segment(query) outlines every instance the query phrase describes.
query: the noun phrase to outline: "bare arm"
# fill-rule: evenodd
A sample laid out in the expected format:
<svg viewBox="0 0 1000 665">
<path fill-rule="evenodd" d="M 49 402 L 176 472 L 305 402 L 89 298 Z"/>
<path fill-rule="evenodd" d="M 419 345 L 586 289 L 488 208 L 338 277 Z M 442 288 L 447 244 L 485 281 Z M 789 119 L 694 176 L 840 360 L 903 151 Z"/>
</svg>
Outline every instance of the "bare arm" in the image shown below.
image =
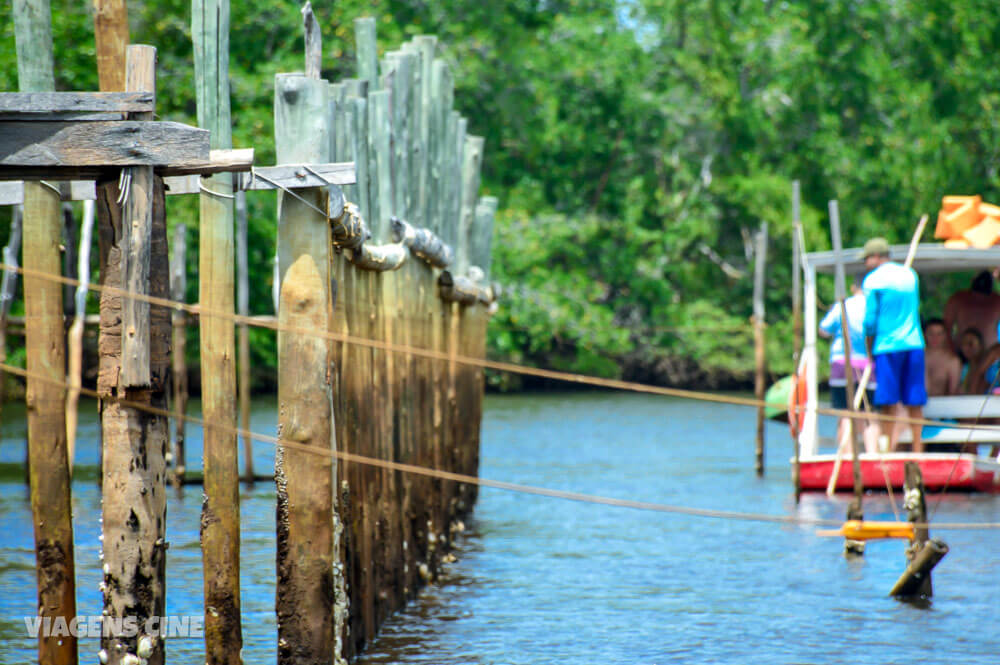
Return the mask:
<svg viewBox="0 0 1000 665">
<path fill-rule="evenodd" d="M 958 357 L 953 357 L 950 362 L 947 380 L 946 393 L 948 395 L 956 395 L 961 394 L 960 386 L 961 378 L 961 362 Z"/>
</svg>

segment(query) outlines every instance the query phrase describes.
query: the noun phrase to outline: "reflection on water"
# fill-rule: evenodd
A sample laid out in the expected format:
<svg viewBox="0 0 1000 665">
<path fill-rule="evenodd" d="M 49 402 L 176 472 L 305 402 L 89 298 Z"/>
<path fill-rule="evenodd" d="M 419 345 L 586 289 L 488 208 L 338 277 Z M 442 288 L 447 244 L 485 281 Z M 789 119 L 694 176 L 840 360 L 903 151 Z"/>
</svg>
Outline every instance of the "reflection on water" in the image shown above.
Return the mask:
<svg viewBox="0 0 1000 665">
<path fill-rule="evenodd" d="M 901 542 L 872 542 L 864 559 L 845 561 L 839 540 L 818 538 L 810 528 L 652 513 L 482 489 L 476 512 L 457 544 L 459 560 L 448 568 L 441 584 L 425 590 L 416 602 L 389 620 L 362 663 L 639 663 L 696 662 L 784 663 L 901 662 L 932 657 L 941 662 L 995 662 L 998 651 L 996 586 L 1000 579 L 1000 531 L 938 531 L 952 550 L 935 571 L 935 597 L 929 612 L 885 597 L 904 565 Z M 582 393 L 487 397 L 481 475 L 502 480 L 647 501 L 711 508 L 839 519 L 845 514 L 847 498 L 808 494 L 797 507 L 790 493 L 787 427 L 768 423 L 768 474 L 762 481 L 753 474 L 754 410 L 638 395 Z M 242 593 L 246 663 L 274 662 L 274 490 L 269 482 L 242 493 Z M 34 583 L 31 527 L 27 491 L 10 478 L 0 488 L 0 663 L 30 661 L 34 645 L 24 637 L 23 616 L 33 614 Z M 194 614 L 201 611 L 201 572 L 198 542 L 199 490 L 190 488 L 168 505 L 168 614 Z M 100 498 L 92 481 L 74 483 L 80 614 L 99 614 L 97 556 Z M 939 521 L 1000 522 L 1000 497 L 954 494 L 929 505 Z M 10 420 L 6 408 L 0 462 L 21 461 L 24 427 Z M 173 662 L 199 662 L 202 653 L 199 641 L 172 639 L 167 652 Z M 273 433 L 276 418 L 272 401 L 256 404 L 252 428 Z M 888 496 L 872 495 L 865 504 L 868 517 L 892 518 Z M 262 471 L 273 465 L 270 447 L 257 443 L 255 467 Z M 84 420 L 91 433 L 81 443 L 81 459 L 95 450 L 96 422 Z M 81 646 L 81 663 L 97 652 L 96 641 Z M 201 439 L 195 430 L 188 439 L 196 452 Z"/>
</svg>

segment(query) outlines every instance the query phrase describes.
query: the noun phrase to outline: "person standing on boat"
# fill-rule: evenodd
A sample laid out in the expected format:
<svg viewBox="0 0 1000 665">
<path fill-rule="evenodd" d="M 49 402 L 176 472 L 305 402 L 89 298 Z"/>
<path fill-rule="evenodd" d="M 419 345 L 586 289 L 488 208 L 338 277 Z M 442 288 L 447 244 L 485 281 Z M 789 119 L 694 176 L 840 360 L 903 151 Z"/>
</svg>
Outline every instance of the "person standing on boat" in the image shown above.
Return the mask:
<svg viewBox="0 0 1000 665">
<path fill-rule="evenodd" d="M 832 407 L 836 409 L 847 409 L 850 399 L 846 393 L 846 353 L 841 324 L 841 308 L 839 303 L 832 306 L 820 323 L 819 332 L 822 336 L 832 338 L 829 357 L 830 367 L 829 383 Z M 866 352 L 863 325 L 865 314 L 865 298 L 861 286 L 862 275 L 856 276 L 851 286 L 851 294 L 844 302 L 847 318 L 847 326 L 851 350 L 851 364 L 854 371 L 854 385 L 858 385 L 865 368 L 872 362 Z M 863 435 L 866 452 L 877 452 L 877 443 L 879 431 L 874 420 L 863 424 Z M 844 431 L 847 426 L 847 418 L 841 418 L 838 423 L 837 442 L 843 441 Z M 867 395 L 869 403 L 873 402 L 876 383 L 874 375 L 868 384 Z"/>
<path fill-rule="evenodd" d="M 865 244 L 862 255 L 868 272 L 863 284 L 866 301 L 864 328 L 866 347 L 874 362 L 878 383 L 875 393 L 875 403 L 884 415 L 892 415 L 896 405 L 902 403 L 910 419 L 922 419 L 927 397 L 925 378 L 924 340 L 919 319 L 919 279 L 914 269 L 889 261 L 889 243 L 883 238 L 873 238 Z M 922 425 L 911 424 L 913 452 L 923 452 Z M 890 437 L 890 450 L 895 450 L 898 442 L 899 428 L 892 427 Z"/>
</svg>

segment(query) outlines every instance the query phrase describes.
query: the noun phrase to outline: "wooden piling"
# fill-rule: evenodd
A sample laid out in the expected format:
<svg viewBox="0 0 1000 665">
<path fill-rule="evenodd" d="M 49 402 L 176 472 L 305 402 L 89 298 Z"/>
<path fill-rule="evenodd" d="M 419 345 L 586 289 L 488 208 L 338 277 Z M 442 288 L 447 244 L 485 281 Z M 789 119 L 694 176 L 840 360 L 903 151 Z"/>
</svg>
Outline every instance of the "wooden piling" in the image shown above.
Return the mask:
<svg viewBox="0 0 1000 665">
<path fill-rule="evenodd" d="M 66 443 L 64 401 L 65 357 L 62 288 L 59 283 L 42 277 L 25 275 L 24 283 L 27 384 L 29 485 L 34 529 L 39 616 L 70 620 L 76 615 L 75 578 L 70 479 Z M 19 86 L 22 92 L 55 90 L 51 29 L 51 14 L 48 0 L 14 0 L 13 5 Z M 60 195 L 45 183 L 24 184 L 24 213 L 23 264 L 25 268 L 58 277 L 61 273 L 59 247 L 61 236 Z M 39 663 L 64 665 L 77 663 L 77 642 L 75 636 L 47 636 L 39 633 Z"/>
<path fill-rule="evenodd" d="M 846 280 L 842 252 L 842 238 L 837 200 L 831 200 L 828 205 L 830 217 L 832 246 L 836 254 L 835 277 L 835 297 L 839 304 L 841 317 L 841 330 L 845 355 L 845 393 L 848 397 L 847 409 L 854 413 L 855 389 L 851 343 L 848 327 L 846 304 Z M 855 427 L 855 420 L 852 416 L 848 421 L 846 433 L 852 453 L 852 463 L 854 498 L 859 516 L 853 519 L 863 519 L 863 485 L 861 480 L 859 435 Z M 841 453 L 839 447 L 844 443 L 838 440 L 838 457 Z"/>
<path fill-rule="evenodd" d="M 278 498 L 277 595 L 278 663 L 332 662 L 336 655 L 335 603 L 339 562 L 334 548 L 333 483 L 337 471 L 333 459 L 279 447 L 275 469 Z M 278 193 L 278 242 L 281 279 L 280 319 L 298 327 L 329 331 L 333 308 L 329 267 L 331 239 L 326 217 L 304 203 L 298 196 L 325 211 L 327 189 L 300 189 L 295 197 Z M 324 338 L 279 331 L 279 437 L 328 450 L 334 449 L 330 345 Z M 320 163 L 329 161 L 329 86 L 325 81 L 298 74 L 277 74 L 275 85 L 275 140 L 278 163 Z"/>
<path fill-rule="evenodd" d="M 188 370 L 186 362 L 187 313 L 181 309 L 174 309 L 171 313 L 172 335 L 172 347 L 171 351 L 174 424 L 175 430 L 173 442 L 172 457 L 173 472 L 171 476 L 172 483 L 179 488 L 183 485 L 186 469 L 185 440 L 185 417 L 188 398 Z M 181 221 L 175 226 L 170 263 L 170 298 L 176 302 L 186 302 L 186 254 L 187 226 Z"/>
<path fill-rule="evenodd" d="M 203 416 L 208 425 L 204 430 L 204 500 L 201 524 L 201 537 L 205 593 L 205 636 L 207 665 L 235 664 L 241 661 L 242 634 L 240 608 L 239 467 L 235 426 L 236 394 L 234 325 L 231 319 L 209 316 L 200 319 L 200 340 L 202 403 Z M 229 79 L 229 0 L 194 0 L 192 7 L 192 36 L 194 48 L 199 127 L 211 130 L 211 147 L 217 149 L 232 148 Z M 232 174 L 222 173 L 201 179 L 199 239 L 199 302 L 205 309 L 230 315 L 235 312 L 234 291 L 233 184 Z"/>
<path fill-rule="evenodd" d="M 238 363 L 239 367 L 238 386 L 240 426 L 243 431 L 244 471 L 244 480 L 252 485 L 254 481 L 253 448 L 250 434 L 251 381 L 249 327 L 245 322 L 238 325 Z M 235 191 L 235 204 L 237 225 L 236 230 L 236 247 L 237 311 L 239 315 L 245 317 L 249 316 L 248 223 L 248 219 L 245 190 Z"/>
<path fill-rule="evenodd" d="M 801 280 L 802 264 L 800 241 L 801 232 L 801 215 L 800 184 L 799 180 L 794 180 L 792 184 L 792 305 L 793 327 L 793 372 L 797 374 L 800 360 L 802 341 L 802 310 L 801 306 L 802 294 Z M 801 496 L 801 484 L 799 454 L 799 444 L 797 437 L 793 437 L 793 455 L 792 472 L 796 503 L 799 503 Z"/>
<path fill-rule="evenodd" d="M 768 224 L 764 221 L 757 235 L 754 256 L 753 318 L 755 355 L 755 398 L 762 402 L 765 396 L 767 367 L 766 363 L 765 336 L 765 284 L 768 235 Z M 760 405 L 757 410 L 756 433 L 755 468 L 758 477 L 764 475 L 765 427 L 764 407 Z"/>
<path fill-rule="evenodd" d="M 18 266 L 22 233 L 22 225 L 23 205 L 15 205 L 12 211 L 8 242 L 4 247 L 2 255 L 4 263 L 9 267 L 4 269 L 0 283 L 0 362 L 7 363 L 7 325 L 11 307 L 16 294 L 18 274 L 14 268 Z M 2 410 L 6 395 L 6 374 L 0 370 L 0 417 L 2 417 Z"/>
<path fill-rule="evenodd" d="M 913 542 L 906 549 L 907 567 L 888 594 L 903 600 L 926 599 L 931 597 L 933 593 L 931 571 L 949 551 L 947 545 L 943 541 L 930 539 L 927 517 L 925 491 L 921 471 L 917 462 L 906 462 L 904 469 L 904 505 L 907 510 L 907 520 L 915 524 Z"/>
<path fill-rule="evenodd" d="M 165 584 L 165 492 L 167 419 L 116 401 L 124 399 L 158 408 L 165 407 L 165 384 L 169 363 L 169 314 L 163 307 L 131 308 L 131 323 L 124 317 L 130 297 L 103 293 L 101 300 L 100 361 L 98 392 L 102 396 L 103 464 L 102 538 L 104 614 L 114 619 L 136 617 L 141 628 L 148 618 L 164 616 Z M 117 181 L 100 185 L 98 207 L 104 233 L 114 239 L 102 263 L 103 284 L 157 297 L 168 296 L 165 206 L 162 179 L 135 167 L 126 193 L 119 192 Z M 102 657 L 110 663 L 123 663 L 143 652 L 150 663 L 164 663 L 164 642 L 159 636 L 144 634 L 140 628 L 139 634 L 101 637 Z M 127 48 L 126 89 L 151 92 L 155 90 L 155 49 L 148 46 L 131 46 Z M 117 203 L 120 196 L 125 199 L 121 208 Z"/>
<path fill-rule="evenodd" d="M 79 283 L 74 291 L 75 311 L 68 337 L 68 380 L 69 388 L 66 404 L 67 453 L 70 474 L 72 474 L 78 417 L 78 405 L 80 392 L 82 385 L 83 357 L 83 339 L 87 297 L 90 278 L 90 261 L 95 209 L 94 202 L 87 199 L 84 203 L 84 212 L 81 229 L 79 250 L 75 276 Z"/>
</svg>

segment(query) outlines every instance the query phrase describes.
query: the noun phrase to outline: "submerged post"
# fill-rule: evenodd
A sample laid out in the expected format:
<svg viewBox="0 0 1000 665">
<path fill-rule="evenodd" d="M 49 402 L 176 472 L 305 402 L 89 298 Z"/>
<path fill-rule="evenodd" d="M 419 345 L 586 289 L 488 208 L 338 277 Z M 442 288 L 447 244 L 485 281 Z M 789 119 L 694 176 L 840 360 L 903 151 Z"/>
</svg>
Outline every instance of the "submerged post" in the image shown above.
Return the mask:
<svg viewBox="0 0 1000 665">
<path fill-rule="evenodd" d="M 8 243 L 4 246 L 2 255 L 3 261 L 9 267 L 4 269 L 0 286 L 0 362 L 7 363 L 7 346 L 6 339 L 8 318 L 16 292 L 18 274 L 14 268 L 18 265 L 22 234 L 22 227 L 23 205 L 15 205 L 12 211 Z M 6 395 L 6 374 L 0 370 L 0 415 Z"/>
<path fill-rule="evenodd" d="M 754 257 L 753 323 L 755 347 L 755 398 L 763 403 L 766 387 L 765 313 L 764 296 L 768 234 L 768 224 L 764 221 L 757 235 Z M 756 435 L 755 469 L 758 476 L 764 476 L 765 417 L 764 408 L 762 404 L 757 408 Z"/>
<path fill-rule="evenodd" d="M 231 318 L 204 315 L 200 320 L 200 343 L 203 415 L 205 420 L 203 461 L 205 498 L 202 511 L 201 536 L 205 599 L 205 644 L 207 665 L 239 664 L 242 645 L 240 588 L 239 475 L 235 423 L 236 393 L 234 324 Z M 192 34 L 195 60 L 198 125 L 211 131 L 211 147 L 216 149 L 232 148 L 228 65 L 230 4 L 228 0 L 192 0 Z M 199 302 L 205 309 L 227 315 L 235 314 L 234 292 L 233 183 L 231 173 L 222 173 L 201 178 L 199 241 Z"/>
<path fill-rule="evenodd" d="M 332 423 L 331 347 L 322 335 L 278 330 L 279 385 L 279 438 L 316 449 L 316 453 L 279 446 L 276 452 L 275 477 L 277 492 L 277 575 L 276 608 L 278 627 L 278 664 L 330 662 L 340 657 L 335 620 L 335 565 L 339 560 L 334 549 L 333 480 L 337 474 L 331 453 L 335 445 Z M 328 194 L 326 188 L 300 189 L 295 197 L 278 192 L 278 244 L 280 279 L 279 322 L 323 334 L 331 328 L 332 304 L 330 269 L 331 237 L 325 211 Z M 298 74 L 278 74 L 275 83 L 275 140 L 278 163 L 321 163 L 329 160 L 329 125 L 328 82 Z"/>
<path fill-rule="evenodd" d="M 74 553 L 70 487 L 64 414 L 65 342 L 63 323 L 63 288 L 57 281 L 26 273 L 24 281 L 27 384 L 29 484 L 35 543 L 38 616 L 70 620 L 76 615 Z M 15 0 L 13 4 L 19 85 L 21 92 L 55 90 L 49 0 Z M 24 218 L 23 261 L 25 268 L 57 277 L 61 275 L 60 245 L 62 226 L 59 194 L 43 183 L 24 184 Z M 43 665 L 71 665 L 77 663 L 77 642 L 74 636 L 48 636 L 39 633 L 39 662 Z"/>
<path fill-rule="evenodd" d="M 927 518 L 925 491 L 920 467 L 916 462 L 908 461 L 905 465 L 904 494 L 904 503 L 909 521 L 915 524 L 914 540 L 906 549 L 907 568 L 894 585 L 889 595 L 903 600 L 924 599 L 931 597 L 933 592 L 931 576 L 931 571 L 948 552 L 948 546 L 940 540 L 930 539 Z"/>
</svg>

